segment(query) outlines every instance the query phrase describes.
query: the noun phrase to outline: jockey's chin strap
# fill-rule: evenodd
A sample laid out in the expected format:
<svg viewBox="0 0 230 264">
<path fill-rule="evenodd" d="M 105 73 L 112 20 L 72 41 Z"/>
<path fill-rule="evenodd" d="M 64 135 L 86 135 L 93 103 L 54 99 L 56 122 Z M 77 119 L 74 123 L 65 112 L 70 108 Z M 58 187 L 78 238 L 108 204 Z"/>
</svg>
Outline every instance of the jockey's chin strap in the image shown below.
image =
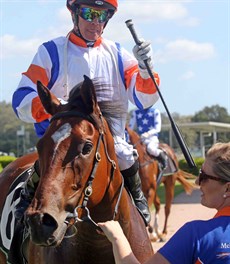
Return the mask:
<svg viewBox="0 0 230 264">
<path fill-rule="evenodd" d="M 70 226 L 78 222 L 82 222 L 84 221 L 93 223 L 96 227 L 98 229 L 100 229 L 96 222 L 91 218 L 89 210 L 87 206 L 89 199 L 93 192 L 93 190 L 92 186 L 98 166 L 98 165 L 101 160 L 101 155 L 99 152 L 101 141 L 103 142 L 104 147 L 107 159 L 111 164 L 110 179 L 114 179 L 114 172 L 116 168 L 116 164 L 115 161 L 110 158 L 107 147 L 104 137 L 104 132 L 102 128 L 99 128 L 99 138 L 98 138 L 96 150 L 94 159 L 93 166 L 91 173 L 88 179 L 87 184 L 84 191 L 84 195 L 82 205 L 79 205 L 75 208 L 73 213 L 68 213 L 65 223 Z M 86 119 L 92 123 L 93 119 L 92 117 L 84 114 L 84 113 L 76 111 L 72 111 L 68 112 L 62 112 L 55 115 L 53 117 L 51 120 L 52 121 L 55 119 L 62 117 L 71 116 L 77 116 L 82 117 Z M 112 219 L 114 220 L 118 212 L 118 208 L 120 201 L 124 185 L 124 180 L 122 176 L 122 182 L 120 187 L 120 191 L 118 196 L 117 203 L 116 203 Z M 78 212 L 80 209 L 85 211 L 86 215 L 81 218 L 78 217 Z M 102 126 L 100 127 L 103 127 L 103 122 L 102 115 L 100 112 L 100 119 Z M 70 225 L 71 219 L 74 219 L 74 223 Z"/>
</svg>

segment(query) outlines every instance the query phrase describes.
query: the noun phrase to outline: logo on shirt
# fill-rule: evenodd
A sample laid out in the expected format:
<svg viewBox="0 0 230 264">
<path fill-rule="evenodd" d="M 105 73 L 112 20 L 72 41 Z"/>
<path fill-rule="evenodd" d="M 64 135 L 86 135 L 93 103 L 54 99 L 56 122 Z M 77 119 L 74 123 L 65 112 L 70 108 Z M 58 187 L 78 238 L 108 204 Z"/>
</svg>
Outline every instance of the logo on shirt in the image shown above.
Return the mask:
<svg viewBox="0 0 230 264">
<path fill-rule="evenodd" d="M 226 243 L 225 241 L 225 243 L 221 243 L 221 248 L 230 248 L 230 243 Z"/>
<path fill-rule="evenodd" d="M 223 259 L 230 256 L 230 252 L 229 251 L 230 247 L 230 243 L 228 242 L 225 242 L 221 243 L 220 247 L 221 249 L 225 249 L 224 252 L 220 252 L 216 254 L 218 255 L 216 255 L 218 259 Z"/>
</svg>

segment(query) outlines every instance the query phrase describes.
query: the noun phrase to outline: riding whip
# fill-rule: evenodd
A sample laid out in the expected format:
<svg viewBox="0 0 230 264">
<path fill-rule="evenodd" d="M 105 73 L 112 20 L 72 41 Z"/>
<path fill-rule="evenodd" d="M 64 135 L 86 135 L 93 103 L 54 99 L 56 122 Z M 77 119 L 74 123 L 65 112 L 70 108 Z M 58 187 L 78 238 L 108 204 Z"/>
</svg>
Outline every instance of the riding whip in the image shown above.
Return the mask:
<svg viewBox="0 0 230 264">
<path fill-rule="evenodd" d="M 166 104 L 159 88 L 156 82 L 153 74 L 149 66 L 147 59 L 145 60 L 144 61 L 145 65 L 150 76 L 155 85 L 162 102 L 169 118 L 171 125 L 173 131 L 179 145 L 188 164 L 190 168 L 196 167 L 196 165 L 192 157 L 185 141 L 183 138 L 178 126 L 177 125 L 174 120 L 170 113 Z M 139 38 L 138 38 L 131 18 L 125 22 L 127 27 L 128 27 L 132 35 L 134 40 L 137 45 L 141 45 L 142 43 Z"/>
</svg>

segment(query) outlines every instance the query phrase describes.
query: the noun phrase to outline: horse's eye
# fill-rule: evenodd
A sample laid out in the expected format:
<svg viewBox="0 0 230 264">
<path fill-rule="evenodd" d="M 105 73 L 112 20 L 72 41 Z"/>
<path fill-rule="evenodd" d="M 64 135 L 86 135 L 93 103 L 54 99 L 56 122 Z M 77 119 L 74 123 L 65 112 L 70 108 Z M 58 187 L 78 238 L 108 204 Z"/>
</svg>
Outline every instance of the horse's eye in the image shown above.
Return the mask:
<svg viewBox="0 0 230 264">
<path fill-rule="evenodd" d="M 86 142 L 82 150 L 82 154 L 85 155 L 89 154 L 90 153 L 93 146 L 91 142 Z"/>
</svg>

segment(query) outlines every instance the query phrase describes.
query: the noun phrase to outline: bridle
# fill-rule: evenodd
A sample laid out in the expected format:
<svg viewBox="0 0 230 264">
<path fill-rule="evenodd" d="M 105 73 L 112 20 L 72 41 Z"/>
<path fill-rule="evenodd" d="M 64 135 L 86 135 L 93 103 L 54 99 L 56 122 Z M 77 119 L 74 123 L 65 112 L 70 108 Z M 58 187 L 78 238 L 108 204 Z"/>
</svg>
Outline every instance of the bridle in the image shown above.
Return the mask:
<svg viewBox="0 0 230 264">
<path fill-rule="evenodd" d="M 92 170 L 88 178 L 86 186 L 84 192 L 83 200 L 82 204 L 77 206 L 72 213 L 69 212 L 64 222 L 69 226 L 71 226 L 78 222 L 90 222 L 99 229 L 97 223 L 91 218 L 89 210 L 87 206 L 89 199 L 93 192 L 92 184 L 97 170 L 98 165 L 101 160 L 101 155 L 99 152 L 101 142 L 103 143 L 106 156 L 108 160 L 111 164 L 110 177 L 110 184 L 112 179 L 114 178 L 114 173 L 116 169 L 116 165 L 115 161 L 110 158 L 105 140 L 104 135 L 105 134 L 103 128 L 104 127 L 102 114 L 100 112 L 99 116 L 101 124 L 98 130 L 99 131 L 99 135 L 96 148 Z M 77 111 L 61 112 L 56 114 L 51 118 L 50 122 L 51 122 L 57 119 L 61 119 L 67 117 L 80 117 L 91 122 L 95 126 L 95 120 L 91 115 L 87 115 L 81 112 Z M 124 185 L 124 180 L 121 174 L 122 181 L 117 201 L 114 210 L 113 217 L 112 219 L 114 220 L 118 212 L 118 208 L 120 201 Z M 79 208 L 85 210 L 86 215 L 81 218 L 78 217 L 78 212 Z M 71 219 L 74 219 L 74 223 L 71 222 Z"/>
</svg>

